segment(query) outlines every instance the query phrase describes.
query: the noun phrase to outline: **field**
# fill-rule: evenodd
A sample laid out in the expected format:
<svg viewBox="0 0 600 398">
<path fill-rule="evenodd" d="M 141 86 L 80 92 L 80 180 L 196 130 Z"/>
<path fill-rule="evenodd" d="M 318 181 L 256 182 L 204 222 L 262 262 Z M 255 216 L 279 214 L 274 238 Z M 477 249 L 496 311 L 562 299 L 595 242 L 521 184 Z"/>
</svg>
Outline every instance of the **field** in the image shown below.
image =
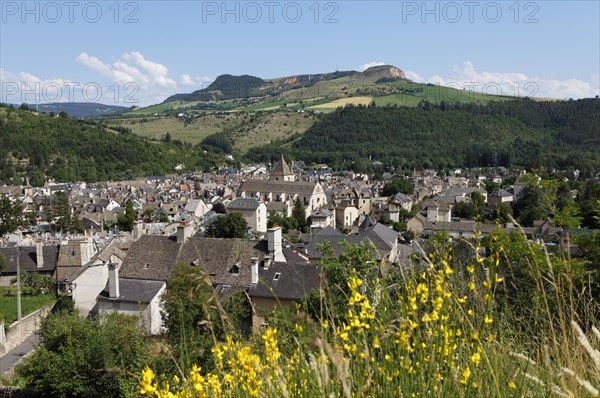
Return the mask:
<svg viewBox="0 0 600 398">
<path fill-rule="evenodd" d="M 282 112 L 271 112 L 258 114 L 246 112 L 224 114 L 206 114 L 194 117 L 189 123 L 178 117 L 172 116 L 114 119 L 107 124 L 130 128 L 134 134 L 150 138 L 163 139 L 168 131 L 172 138 L 196 145 L 209 135 L 219 132 L 225 132 L 234 139 L 234 148 L 245 153 L 249 148 L 270 143 L 273 140 L 287 138 L 296 133 L 302 133 L 311 126 L 315 117 L 306 113 Z"/>
<path fill-rule="evenodd" d="M 292 135 L 298 133 L 303 133 L 313 124 L 315 117 L 306 113 L 276 112 L 249 117 L 235 132 L 230 133 L 234 143 L 234 148 L 244 153 L 250 148 L 264 145 L 269 143 L 274 140 L 288 138 Z"/>
<path fill-rule="evenodd" d="M 44 294 L 30 295 L 23 294 L 21 297 L 22 317 L 23 317 L 43 307 L 56 301 L 55 295 L 48 293 Z M 4 317 L 5 325 L 9 325 L 17 320 L 17 299 L 16 295 L 9 295 L 2 293 L 0 296 L 0 312 Z"/>
<path fill-rule="evenodd" d="M 372 102 L 373 98 L 371 97 L 350 97 L 348 98 L 344 98 L 336 100 L 326 103 L 309 107 L 307 108 L 309 109 L 321 111 L 329 111 L 337 109 L 339 107 L 343 107 L 349 105 L 368 105 Z"/>
<path fill-rule="evenodd" d="M 239 122 L 236 116 L 212 115 L 195 117 L 191 123 L 187 123 L 181 118 L 173 116 L 146 117 L 142 119 L 131 119 L 133 118 L 111 120 L 109 124 L 126 127 L 131 129 L 133 133 L 145 137 L 158 139 L 162 139 L 168 131 L 173 139 L 175 139 L 190 143 L 194 145 L 202 141 L 205 137 L 228 128 L 236 126 Z"/>
</svg>

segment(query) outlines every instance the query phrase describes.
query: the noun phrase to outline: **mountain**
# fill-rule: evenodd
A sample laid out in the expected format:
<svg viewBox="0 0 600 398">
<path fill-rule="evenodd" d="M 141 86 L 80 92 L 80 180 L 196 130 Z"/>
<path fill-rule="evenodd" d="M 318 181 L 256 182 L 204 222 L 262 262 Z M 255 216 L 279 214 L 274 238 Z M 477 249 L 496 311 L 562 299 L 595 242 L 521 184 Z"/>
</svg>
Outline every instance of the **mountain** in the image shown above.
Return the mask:
<svg viewBox="0 0 600 398">
<path fill-rule="evenodd" d="M 66 112 L 70 117 L 83 118 L 112 115 L 131 109 L 127 107 L 88 102 L 62 102 L 60 103 L 32 104 L 26 104 L 30 109 L 34 109 L 40 112 L 48 113 L 52 112 L 58 114 L 61 112 Z M 12 105 L 18 107 L 22 105 Z"/>
<path fill-rule="evenodd" d="M 236 76 L 225 74 L 217 77 L 217 79 L 206 88 L 187 94 L 178 94 L 168 97 L 163 103 L 174 101 L 202 101 L 225 100 L 235 98 L 244 98 L 255 95 L 265 83 L 262 79 L 257 77 L 248 75 Z"/>
<path fill-rule="evenodd" d="M 374 66 L 367 69 L 363 72 L 363 76 L 375 76 L 382 79 L 387 79 L 408 80 L 405 75 L 403 71 L 396 67 L 391 65 L 381 65 L 379 66 Z"/>
<path fill-rule="evenodd" d="M 227 141 L 226 147 L 239 154 L 246 154 L 250 149 L 299 138 L 324 114 L 337 112 L 338 108 L 349 106 L 403 107 L 416 108 L 425 103 L 436 105 L 472 104 L 482 106 L 495 102 L 515 101 L 515 96 L 491 95 L 458 88 L 411 82 L 400 68 L 392 65 L 379 65 L 361 71 L 338 71 L 326 73 L 306 74 L 267 79 L 249 75 L 236 76 L 229 74 L 221 75 L 209 86 L 191 93 L 177 94 L 166 99 L 163 103 L 133 110 L 104 118 L 107 124 L 124 127 L 139 135 L 159 139 L 168 131 L 174 139 L 197 145 L 212 135 L 219 135 L 208 140 Z"/>
<path fill-rule="evenodd" d="M 351 78 L 358 79 L 376 77 L 399 81 L 408 81 L 400 68 L 389 65 L 383 65 L 370 68 L 362 72 L 354 71 L 338 71 L 329 73 L 307 74 L 264 80 L 258 77 L 248 75 L 236 76 L 228 74 L 218 76 L 216 80 L 206 88 L 187 94 L 178 94 L 168 97 L 162 104 L 178 101 L 190 102 L 195 101 L 213 101 L 237 99 L 244 99 L 254 97 L 265 97 L 269 99 L 278 96 L 287 91 L 297 90 L 311 87 L 320 82 L 342 81 L 343 78 Z M 342 83 L 347 84 L 348 80 Z"/>
</svg>

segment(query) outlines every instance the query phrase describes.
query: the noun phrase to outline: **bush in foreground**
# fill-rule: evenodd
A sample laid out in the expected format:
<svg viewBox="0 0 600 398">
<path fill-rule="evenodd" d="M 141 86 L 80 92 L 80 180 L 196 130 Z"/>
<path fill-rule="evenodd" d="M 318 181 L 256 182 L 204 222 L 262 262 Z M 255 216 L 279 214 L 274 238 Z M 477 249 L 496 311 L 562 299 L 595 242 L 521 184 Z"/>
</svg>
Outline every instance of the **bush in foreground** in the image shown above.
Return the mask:
<svg viewBox="0 0 600 398">
<path fill-rule="evenodd" d="M 529 272 L 533 282 L 531 308 L 524 312 L 500 297 L 507 292 L 508 270 L 501 267 L 508 260 L 501 244 L 489 256 L 481 256 L 479 246 L 473 248 L 474 260 L 461 266 L 453 265 L 452 248 L 430 252 L 412 272 L 399 272 L 396 277 L 380 277 L 373 269 L 356 262 L 360 255 L 342 258 L 349 271 L 320 290 L 316 311 L 314 300 L 297 306 L 295 317 L 275 316 L 260 337 L 245 341 L 231 333 L 226 335 L 225 341 L 216 341 L 212 349 L 214 366 L 206 370 L 197 365 L 170 376 L 158 376 L 148 366 L 141 372 L 140 395 L 162 397 L 250 397 L 364 397 L 463 396 L 467 397 L 574 396 L 599 396 L 600 381 L 600 333 L 596 327 L 597 303 L 587 300 L 588 292 L 574 292 L 565 260 L 561 272 L 554 273 L 554 261 L 530 248 L 527 267 L 518 272 Z M 341 294 L 344 301 L 342 311 L 337 300 Z M 578 326 L 585 325 L 587 333 Z"/>
</svg>

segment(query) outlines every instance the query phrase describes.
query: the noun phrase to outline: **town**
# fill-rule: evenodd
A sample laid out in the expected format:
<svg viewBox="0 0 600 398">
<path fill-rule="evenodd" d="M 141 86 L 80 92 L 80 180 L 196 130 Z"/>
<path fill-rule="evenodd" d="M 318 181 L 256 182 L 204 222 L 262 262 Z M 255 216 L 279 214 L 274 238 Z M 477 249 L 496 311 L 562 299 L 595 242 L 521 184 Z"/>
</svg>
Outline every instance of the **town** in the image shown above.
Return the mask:
<svg viewBox="0 0 600 398">
<path fill-rule="evenodd" d="M 510 207 L 528 185 L 527 172 L 497 168 L 484 173 L 457 169 L 452 176 L 438 176 L 435 171 L 415 171 L 408 176 L 384 173 L 378 181 L 365 174 L 334 173 L 325 165 L 319 165 L 306 174 L 303 162 L 287 162 L 283 156 L 271 167 L 264 164 L 247 165 L 240 169 L 225 169 L 221 174 L 196 174 L 147 177 L 131 181 L 71 184 L 48 182 L 42 187 L 0 185 L 0 196 L 20 209 L 25 220 L 32 221 L 4 234 L 0 251 L 8 263 L 0 278 L 0 286 L 15 286 L 17 272 L 42 274 L 55 281 L 57 293 L 70 295 L 79 313 L 84 316 L 114 309 L 125 314 L 137 314 L 139 303 L 149 333 L 162 333 L 160 297 L 177 261 L 201 267 L 210 273 L 212 286 L 222 295 L 245 290 L 259 310 L 255 313 L 251 323 L 254 330 L 260 330 L 264 315 L 278 306 L 288 306 L 319 287 L 319 246 L 325 242 L 336 243 L 371 244 L 378 261 L 410 268 L 412 255 L 418 253 L 426 237 L 442 233 L 455 240 L 477 236 L 482 238 L 496 229 L 523 231 L 529 239 L 576 252 L 565 228 L 555 225 L 550 218 L 534 220 L 531 226 L 520 226 L 506 215 L 502 218 L 464 217 L 465 210 L 480 200 L 481 214 L 493 215 Z M 216 221 L 234 213 L 243 216 L 244 226 L 237 236 L 204 237 Z M 55 210 L 62 195 L 65 201 L 64 215 Z M 128 205 L 133 211 L 130 224 L 118 222 L 128 214 Z M 593 229 L 571 229 L 572 234 L 593 234 Z M 299 221 L 292 218 L 296 202 L 302 210 Z M 578 196 L 575 189 L 566 193 L 572 201 Z M 405 193 L 393 188 L 400 181 Z M 18 340 L 4 346 L 10 348 L 22 342 Z M 296 221 L 292 230 L 287 223 L 289 219 Z M 463 217 L 456 216 L 456 209 L 462 209 Z"/>
</svg>

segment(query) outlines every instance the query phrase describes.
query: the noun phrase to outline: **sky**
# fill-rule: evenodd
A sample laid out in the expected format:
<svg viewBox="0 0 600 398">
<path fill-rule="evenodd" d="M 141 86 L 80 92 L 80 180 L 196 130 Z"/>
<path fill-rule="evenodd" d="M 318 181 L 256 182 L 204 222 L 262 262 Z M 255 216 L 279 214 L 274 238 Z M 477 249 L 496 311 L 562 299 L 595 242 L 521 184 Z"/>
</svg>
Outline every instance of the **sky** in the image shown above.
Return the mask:
<svg viewBox="0 0 600 398">
<path fill-rule="evenodd" d="M 492 93 L 555 98 L 585 98 L 600 95 L 600 1 L 315 1 L 152 1 L 14 1 L 0 0 L 0 103 L 35 103 L 81 101 L 130 106 L 160 103 L 171 94 L 190 92 L 204 88 L 220 74 L 253 75 L 266 79 L 301 74 L 364 69 L 370 65 L 390 64 L 402 69 L 411 80 Z"/>
</svg>

